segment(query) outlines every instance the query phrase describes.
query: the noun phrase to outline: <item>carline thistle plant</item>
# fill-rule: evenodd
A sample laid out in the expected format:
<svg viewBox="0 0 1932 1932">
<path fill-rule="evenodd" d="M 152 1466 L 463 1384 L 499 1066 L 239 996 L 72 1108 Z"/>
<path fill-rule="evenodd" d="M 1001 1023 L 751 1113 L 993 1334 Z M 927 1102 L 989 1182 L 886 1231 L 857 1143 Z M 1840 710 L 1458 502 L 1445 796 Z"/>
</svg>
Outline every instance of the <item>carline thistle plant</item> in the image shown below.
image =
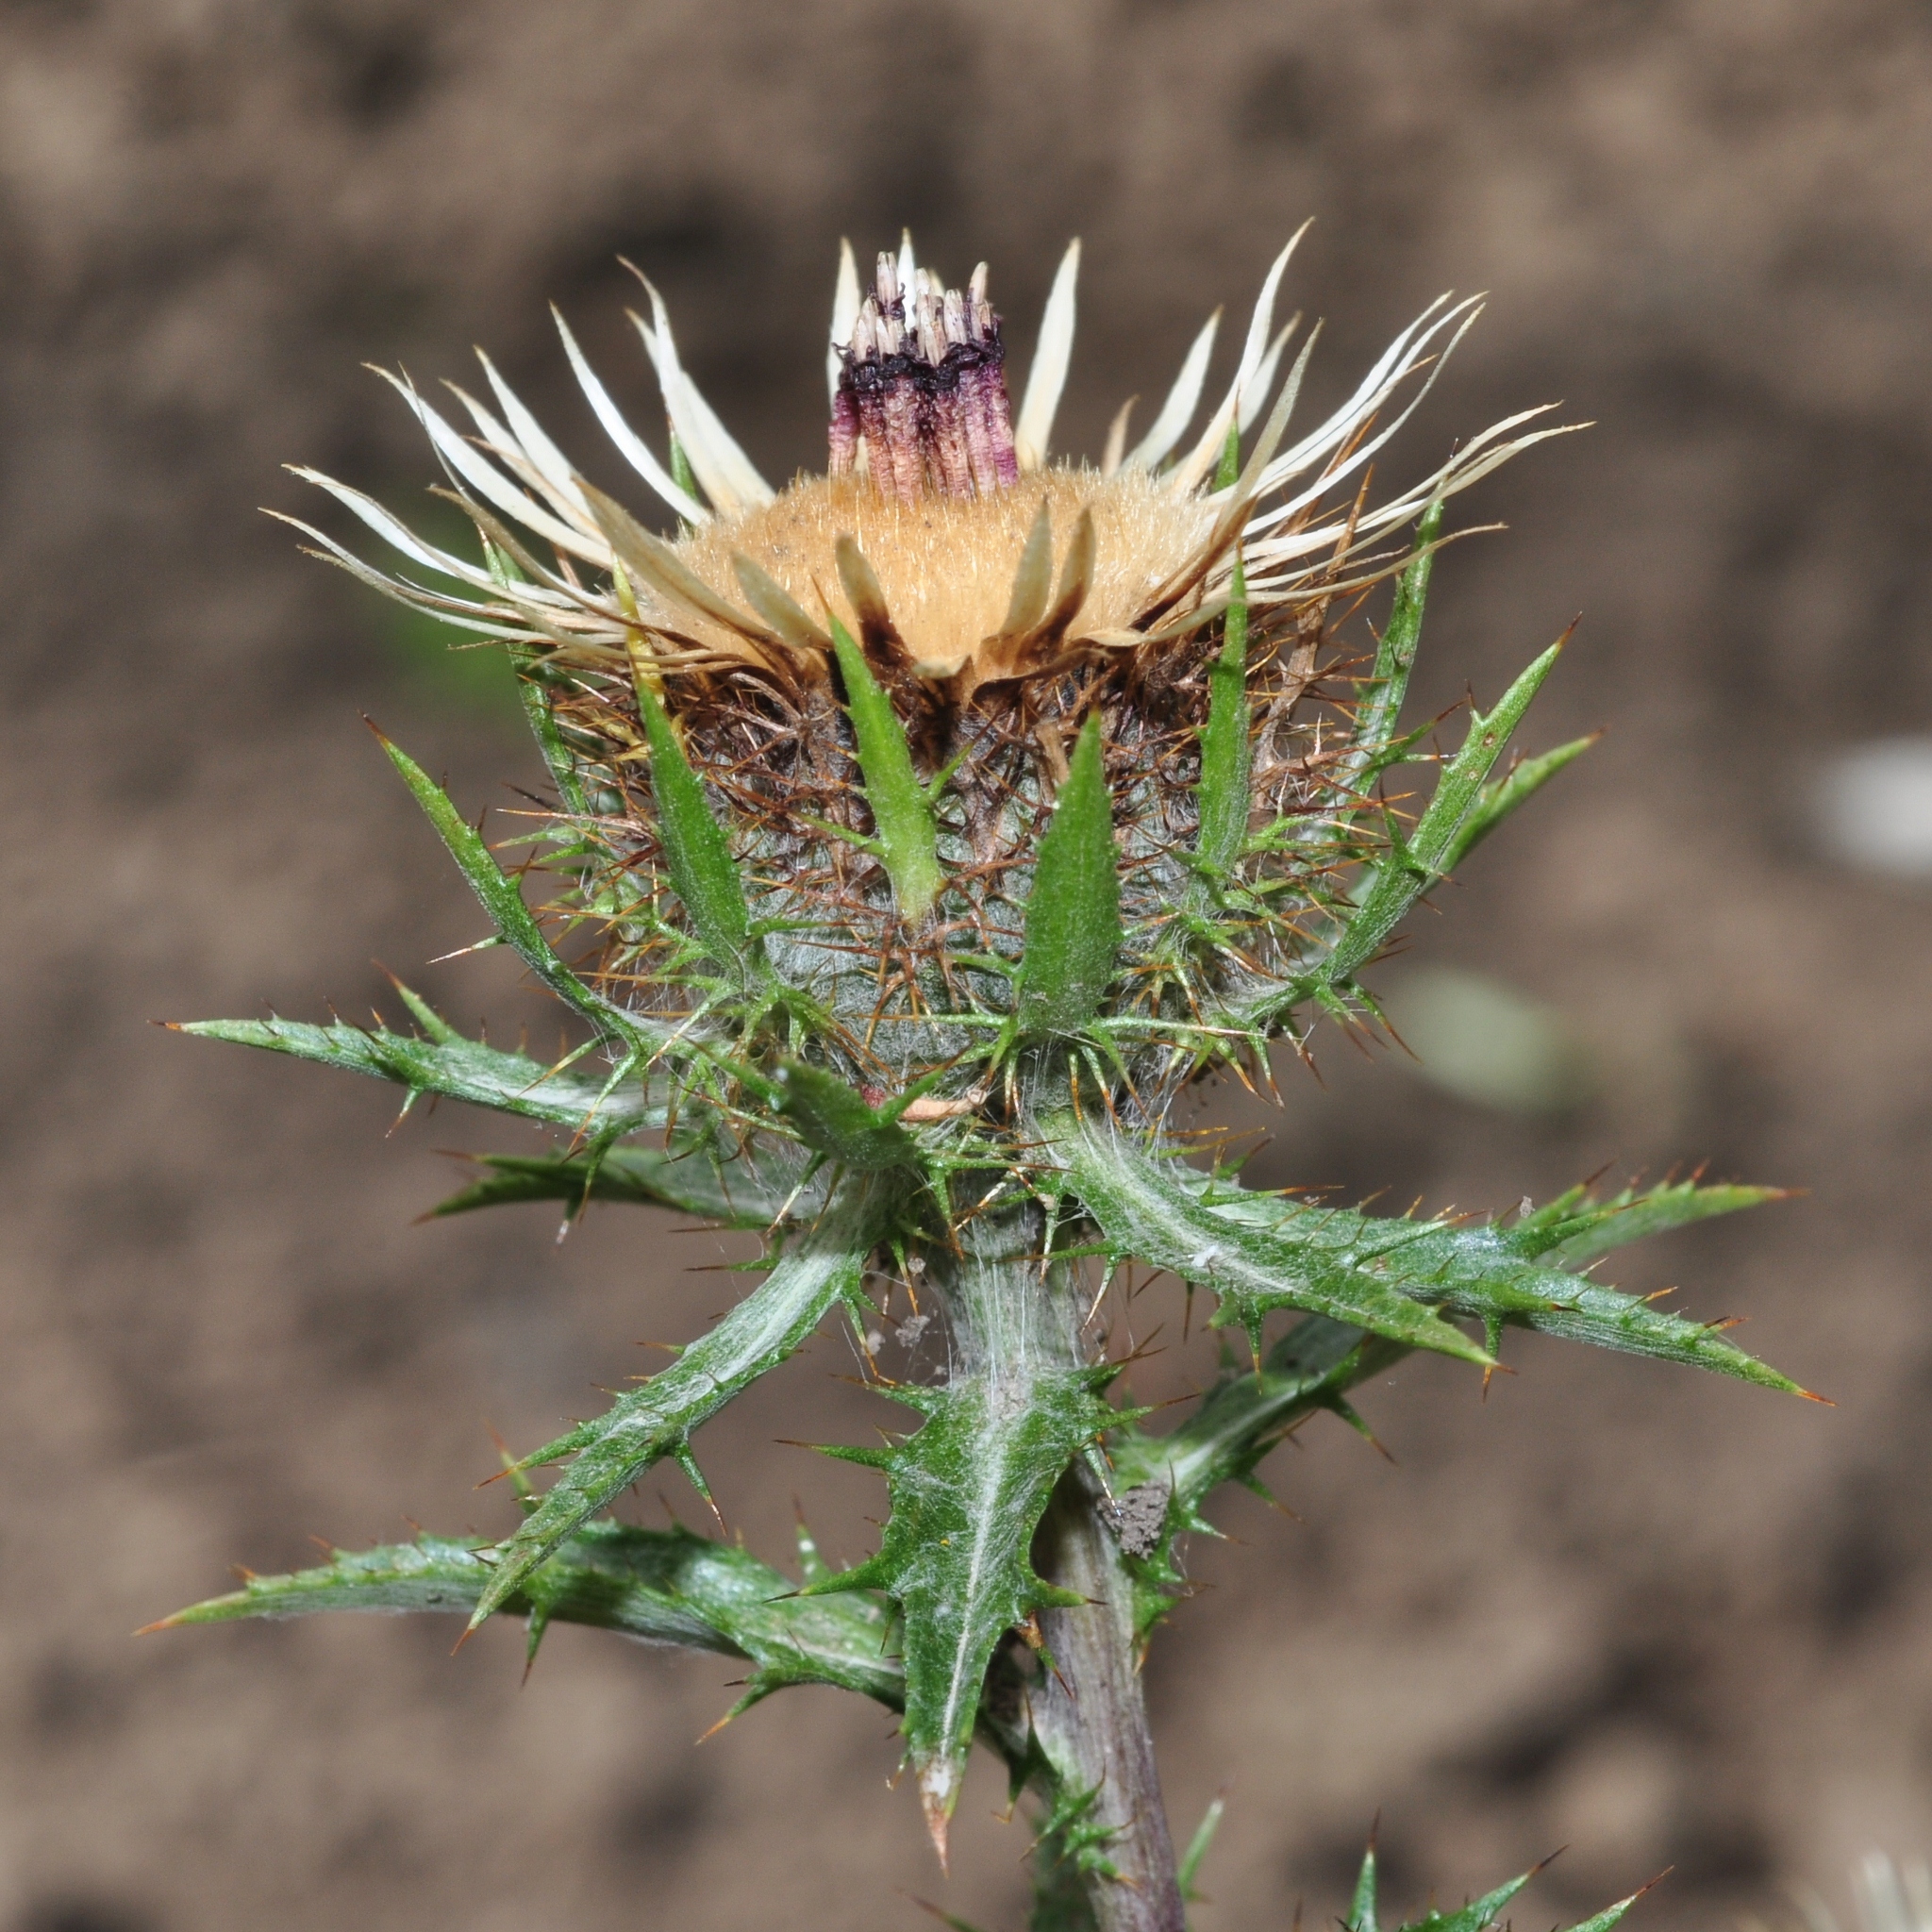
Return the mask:
<svg viewBox="0 0 1932 1932">
<path fill-rule="evenodd" d="M 456 388 L 464 432 L 397 377 L 480 541 L 480 561 L 435 546 L 365 494 L 302 470 L 406 560 L 391 575 L 305 524 L 318 552 L 378 589 L 508 652 L 555 792 L 512 870 L 396 745 L 384 746 L 508 945 L 575 1018 L 581 1041 L 551 1066 L 464 1037 L 400 984 L 413 1025 L 209 1021 L 182 1028 L 353 1070 L 553 1126 L 552 1153 L 497 1157 L 441 1213 L 528 1201 L 653 1203 L 766 1237 L 761 1281 L 658 1374 L 509 1466 L 522 1517 L 501 1541 L 429 1536 L 247 1585 L 172 1624 L 355 1607 L 522 1616 L 532 1650 L 559 1618 L 742 1660 L 741 1709 L 791 1683 L 841 1685 L 891 1707 L 941 1858 L 970 1749 L 983 1743 L 1038 1806 L 1035 1925 L 1176 1930 L 1205 1835 L 1177 1860 L 1161 1807 L 1138 1673 L 1148 1642 L 1186 1591 L 1184 1540 L 1211 1532 L 1210 1500 L 1319 1410 L 1356 1422 L 1348 1391 L 1413 1349 L 1453 1356 L 1486 1379 L 1512 1325 L 1795 1390 L 1720 1332 L 1597 1283 L 1590 1265 L 1624 1241 L 1764 1200 L 1766 1190 L 1674 1182 L 1600 1198 L 1580 1188 L 1510 1219 L 1379 1217 L 1243 1185 L 1185 1160 L 1169 1114 L 1188 1086 L 1223 1068 L 1265 1080 L 1272 1047 L 1306 1057 L 1317 1024 L 1373 1030 L 1380 1017 L 1362 978 L 1415 904 L 1589 742 L 1507 761 L 1511 739 L 1561 648 L 1539 656 L 1448 754 L 1403 708 L 1446 501 L 1554 430 L 1533 409 L 1485 430 L 1408 491 L 1377 501 L 1370 473 L 1476 314 L 1444 296 L 1399 335 L 1337 410 L 1298 437 L 1290 426 L 1318 331 L 1274 321 L 1292 242 L 1268 271 L 1229 383 L 1200 419 L 1219 317 L 1203 327 L 1153 425 L 1134 442 L 1124 408 L 1098 465 L 1048 459 L 1074 331 L 1077 243 L 1058 270 L 1017 414 L 984 265 L 959 289 L 915 262 L 909 239 L 865 290 L 844 248 L 830 326 L 828 468 L 774 490 L 683 370 L 663 300 L 634 318 L 669 416 L 664 458 L 627 423 L 558 316 L 563 347 L 594 413 L 675 527 L 662 535 L 582 476 L 487 360 L 488 403 Z M 725 1538 L 628 1526 L 606 1512 L 656 1462 L 675 1461 L 708 1501 L 696 1439 L 704 1423 L 842 1312 L 874 1389 L 909 1412 L 889 1446 L 827 1449 L 883 1474 L 891 1507 L 875 1555 L 833 1572 L 803 1531 L 792 1576 Z M 1133 1262 L 1205 1290 L 1228 1341 L 1219 1379 L 1174 1425 L 1122 1399 L 1118 1275 Z M 1481 1932 L 1522 1879 L 1430 1926 Z M 1385 623 L 1352 645 L 1346 621 L 1392 580 Z M 1347 1924 L 1374 1932 L 1373 1855 Z M 1390 776 L 1435 767 L 1424 796 Z"/>
</svg>

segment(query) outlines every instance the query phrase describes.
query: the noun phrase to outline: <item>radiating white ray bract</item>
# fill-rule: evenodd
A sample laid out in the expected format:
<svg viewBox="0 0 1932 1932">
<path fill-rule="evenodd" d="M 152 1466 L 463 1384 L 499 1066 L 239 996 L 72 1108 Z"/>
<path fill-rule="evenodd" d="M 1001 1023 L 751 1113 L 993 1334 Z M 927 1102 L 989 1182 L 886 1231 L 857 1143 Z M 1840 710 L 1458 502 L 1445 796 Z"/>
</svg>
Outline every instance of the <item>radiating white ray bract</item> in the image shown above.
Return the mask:
<svg viewBox="0 0 1932 1932">
<path fill-rule="evenodd" d="M 709 522 L 711 512 L 680 487 L 625 419 L 605 388 L 590 367 L 561 314 L 553 304 L 552 313 L 578 383 L 608 435 L 648 484 L 680 516 L 694 525 Z"/>
<path fill-rule="evenodd" d="M 1193 490 L 1213 472 L 1244 392 L 1266 355 L 1273 321 L 1274 298 L 1290 258 L 1310 224 L 1304 223 L 1273 263 L 1257 298 L 1237 373 L 1226 396 L 1192 450 L 1169 474 L 1169 487 L 1177 493 Z"/>
<path fill-rule="evenodd" d="M 653 309 L 653 325 L 631 314 L 655 367 L 673 428 L 684 447 L 695 477 L 719 512 L 728 514 L 771 502 L 776 493 L 761 475 L 709 407 L 679 363 L 666 306 L 655 286 L 644 280 Z"/>
<path fill-rule="evenodd" d="M 1121 459 L 1124 466 L 1152 469 L 1158 466 L 1169 454 L 1194 416 L 1205 383 L 1208 367 L 1224 310 L 1217 308 L 1196 336 L 1158 415 L 1140 443 Z"/>
<path fill-rule="evenodd" d="M 1298 310 L 1277 333 L 1242 391 L 1238 419 L 1238 429 L 1244 436 L 1263 408 L 1273 388 L 1283 352 L 1303 318 Z"/>
<path fill-rule="evenodd" d="M 1052 285 L 1023 401 L 1013 426 L 1014 447 L 1023 472 L 1042 468 L 1050 444 L 1051 431 L 1070 365 L 1075 316 L 1075 288 L 1081 246 L 1076 237 L 1068 246 Z"/>
<path fill-rule="evenodd" d="M 484 457 L 472 442 L 458 434 L 408 382 L 386 371 L 379 371 L 416 414 L 437 452 L 453 472 L 489 505 L 518 522 L 559 550 L 575 555 L 603 570 L 609 568 L 609 547 L 598 535 L 572 526 L 542 507 Z"/>
<path fill-rule="evenodd" d="M 581 528 L 585 509 L 576 493 L 569 493 L 541 469 L 520 437 L 515 435 L 481 402 L 455 383 L 446 381 L 444 386 L 462 405 L 479 432 L 477 445 L 511 474 L 512 477 L 559 513 L 561 520 L 575 528 Z"/>
<path fill-rule="evenodd" d="M 1291 443 L 1286 434 L 1321 327 L 1307 333 L 1278 391 L 1275 378 L 1301 317 L 1274 329 L 1274 300 L 1305 224 L 1274 261 L 1260 286 L 1231 382 L 1192 445 L 1162 470 L 1199 409 L 1218 333 L 1219 310 L 1200 329 L 1153 425 L 1124 454 L 1125 412 L 1117 416 L 1099 489 L 1151 491 L 1193 520 L 1194 563 L 1151 575 L 1141 637 L 1184 636 L 1225 606 L 1235 556 L 1242 558 L 1248 600 L 1258 608 L 1291 601 L 1317 582 L 1325 593 L 1374 582 L 1397 569 L 1407 546 L 1396 535 L 1435 501 L 1464 490 L 1524 450 L 1572 426 L 1527 428 L 1545 409 L 1524 410 L 1483 430 L 1415 485 L 1379 502 L 1357 502 L 1358 478 L 1413 414 L 1480 310 L 1480 298 L 1437 297 L 1377 357 L 1342 405 Z M 665 580 L 642 584 L 619 572 L 576 469 L 480 349 L 491 403 L 449 384 L 475 433 L 463 436 L 402 376 L 380 371 L 412 411 L 486 539 L 487 568 L 428 543 L 371 497 L 311 470 L 298 469 L 436 585 L 377 569 L 309 525 L 289 517 L 324 557 L 381 590 L 476 636 L 558 649 L 622 666 L 642 623 L 669 661 L 718 663 L 718 640 Z M 644 277 L 652 317 L 631 316 L 658 377 L 668 423 L 708 505 L 685 489 L 625 418 L 554 308 L 563 349 L 593 413 L 621 454 L 691 533 L 736 529 L 778 499 L 683 370 L 663 297 Z M 1024 471 L 1041 470 L 1071 361 L 1080 243 L 1073 242 L 1058 269 L 1013 434 Z M 849 340 L 862 295 L 850 242 L 841 243 L 831 317 L 835 342 Z M 1233 486 L 1209 487 L 1233 427 L 1245 440 L 1267 409 Z M 917 270 L 908 233 L 897 257 L 903 286 L 913 287 Z M 1095 649 L 1134 641 L 1136 631 L 1095 631 Z M 737 586 L 705 579 L 720 608 L 734 602 Z M 835 398 L 842 363 L 835 348 L 826 368 Z M 571 559 L 595 574 L 587 583 Z"/>
<path fill-rule="evenodd" d="M 530 412 L 502 378 L 488 355 L 479 347 L 475 353 L 516 440 L 557 497 L 568 502 L 580 514 L 588 514 L 587 505 L 573 476 L 573 466 Z"/>
</svg>

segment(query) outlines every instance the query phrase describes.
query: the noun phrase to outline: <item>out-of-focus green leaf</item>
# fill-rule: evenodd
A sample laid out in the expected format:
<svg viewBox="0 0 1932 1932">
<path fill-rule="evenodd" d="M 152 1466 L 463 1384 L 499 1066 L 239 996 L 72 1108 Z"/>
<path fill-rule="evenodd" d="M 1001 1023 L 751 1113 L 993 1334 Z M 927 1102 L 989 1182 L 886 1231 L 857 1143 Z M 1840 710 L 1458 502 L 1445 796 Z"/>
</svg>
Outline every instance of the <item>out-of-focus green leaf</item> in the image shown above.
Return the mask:
<svg viewBox="0 0 1932 1932">
<path fill-rule="evenodd" d="M 1225 1799 L 1218 1795 L 1209 1805 L 1179 1862 L 1177 1873 L 1178 1887 L 1185 1901 L 1191 1903 L 1203 1902 L 1195 1888 L 1200 1868 L 1211 1847 L 1225 1810 Z"/>
<path fill-rule="evenodd" d="M 1471 1104 L 1524 1114 L 1556 1113 L 1577 1106 L 1592 1092 L 1598 1071 L 1589 1051 L 1564 1015 L 1488 976 L 1448 967 L 1403 965 L 1376 993 L 1391 1025 L 1415 1057 L 1411 1066 L 1419 1076 Z"/>
</svg>

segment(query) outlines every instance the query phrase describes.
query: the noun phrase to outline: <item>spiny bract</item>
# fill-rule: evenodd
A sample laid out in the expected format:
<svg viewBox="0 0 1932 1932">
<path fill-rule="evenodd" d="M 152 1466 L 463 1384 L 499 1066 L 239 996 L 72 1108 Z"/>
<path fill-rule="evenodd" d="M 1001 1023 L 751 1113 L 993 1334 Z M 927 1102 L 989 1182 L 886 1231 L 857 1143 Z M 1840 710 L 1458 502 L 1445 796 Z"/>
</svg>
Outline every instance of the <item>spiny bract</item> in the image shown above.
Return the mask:
<svg viewBox="0 0 1932 1932">
<path fill-rule="evenodd" d="M 695 390 L 656 290 L 637 325 L 670 418 L 664 459 L 625 421 L 558 316 L 564 349 L 603 426 L 678 524 L 663 537 L 583 478 L 486 360 L 491 405 L 458 390 L 468 436 L 400 380 L 482 542 L 480 562 L 430 545 L 367 496 L 306 471 L 415 567 L 388 576 L 307 525 L 322 553 L 391 593 L 509 651 L 557 794 L 514 877 L 417 766 L 388 748 L 507 941 L 584 1024 L 584 1042 L 552 1068 L 462 1038 L 406 989 L 420 1032 L 236 1021 L 192 1026 L 556 1124 L 569 1141 L 551 1157 L 501 1157 L 448 1210 L 529 1199 L 654 1201 L 771 1237 L 766 1279 L 657 1376 L 514 1466 L 566 1465 L 500 1546 L 425 1542 L 250 1587 L 191 1619 L 353 1605 L 500 1610 L 584 1621 L 750 1657 L 748 1702 L 791 1681 L 841 1682 L 897 1707 L 940 1847 L 975 1734 L 1045 1803 L 1041 1858 L 1064 1857 L 1104 1923 L 1175 1924 L 1180 1903 L 1156 1792 L 1131 1788 L 1100 1727 L 1141 1724 L 1133 1672 L 1080 1688 L 1078 1654 L 1106 1601 L 1132 1646 L 1185 1588 L 1174 1542 L 1280 1438 L 1411 1347 L 1490 1365 L 1509 1324 L 1792 1388 L 1709 1329 L 1575 1272 L 1623 1241 L 1763 1199 L 1762 1191 L 1674 1184 L 1596 1201 L 1578 1191 L 1510 1223 L 1378 1219 L 1248 1190 L 1174 1159 L 1164 1123 L 1180 1086 L 1217 1065 L 1257 1070 L 1277 1038 L 1303 1047 L 1308 1015 L 1374 1022 L 1359 978 L 1417 899 L 1584 745 L 1501 767 L 1507 741 L 1557 654 L 1540 656 L 1439 767 L 1426 801 L 1385 787 L 1429 730 L 1400 721 L 1444 500 L 1553 430 L 1499 423 L 1407 491 L 1373 502 L 1369 473 L 1476 312 L 1444 296 L 1398 337 L 1337 411 L 1297 439 L 1289 426 L 1316 333 L 1273 320 L 1292 242 L 1266 275 L 1230 380 L 1198 424 L 1217 324 L 1207 323 L 1150 429 L 1129 448 L 1124 408 L 1099 467 L 1047 460 L 1073 333 L 1077 245 L 1059 270 L 1017 415 L 983 265 L 961 290 L 914 263 L 909 240 L 863 293 L 848 246 L 833 304 L 828 472 L 773 491 Z M 741 1551 L 596 1520 L 654 1461 L 675 1457 L 703 1489 L 691 1439 L 711 1413 L 804 1343 L 841 1302 L 880 1384 L 919 1418 L 903 1441 L 853 1454 L 886 1473 L 893 1510 L 875 1557 L 833 1575 L 806 1544 L 800 1592 Z M 1207 1289 L 1253 1350 L 1164 1436 L 1110 1399 L 1107 1275 L 1133 1258 Z M 876 1365 L 883 1320 L 912 1339 L 939 1313 L 944 1369 L 891 1384 Z M 1091 1537 L 1081 1593 L 1035 1571 L 1053 1522 Z M 1373 585 L 1399 577 L 1385 627 L 1355 652 L 1336 633 Z M 1264 1350 L 1264 1324 L 1284 1308 L 1305 1318 Z"/>
</svg>

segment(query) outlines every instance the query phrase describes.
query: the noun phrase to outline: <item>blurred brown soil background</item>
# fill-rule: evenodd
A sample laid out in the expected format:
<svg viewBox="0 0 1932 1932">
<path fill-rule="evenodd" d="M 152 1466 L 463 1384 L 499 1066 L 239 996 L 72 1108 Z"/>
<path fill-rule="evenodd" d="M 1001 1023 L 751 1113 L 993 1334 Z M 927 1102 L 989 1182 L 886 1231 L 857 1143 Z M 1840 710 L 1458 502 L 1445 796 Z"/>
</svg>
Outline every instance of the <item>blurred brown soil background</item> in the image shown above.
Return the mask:
<svg viewBox="0 0 1932 1932">
<path fill-rule="evenodd" d="M 429 1526 L 502 1528 L 488 1426 L 528 1447 L 728 1302 L 718 1242 L 608 1208 L 558 1249 L 548 1211 L 412 1226 L 458 1176 L 439 1148 L 531 1144 L 455 1108 L 402 1126 L 375 1085 L 161 1033 L 156 1018 L 367 1008 L 382 958 L 464 1022 L 552 1026 L 498 957 L 423 963 L 478 936 L 479 915 L 356 719 L 367 708 L 478 810 L 537 780 L 497 664 L 441 652 L 255 511 L 320 507 L 278 464 L 305 460 L 410 506 L 435 474 L 413 425 L 361 360 L 472 381 L 479 341 L 596 476 L 637 496 L 571 387 L 543 307 L 558 299 L 641 426 L 657 422 L 620 253 L 659 280 L 695 375 L 770 475 L 823 460 L 823 339 L 838 236 L 890 246 L 902 224 L 954 275 L 987 256 L 1023 361 L 1064 238 L 1085 236 L 1078 349 L 1057 446 L 1093 452 L 1125 393 L 1153 408 L 1206 310 L 1245 308 L 1279 240 L 1313 213 L 1289 301 L 1329 318 L 1312 400 L 1328 401 L 1439 288 L 1489 288 L 1491 307 L 1383 475 L 1406 480 L 1496 415 L 1551 398 L 1600 426 L 1513 465 L 1456 512 L 1510 524 L 1439 566 L 1424 700 L 1487 699 L 1580 608 L 1584 623 L 1524 741 L 1610 734 L 1418 922 L 1417 957 L 1478 972 L 1557 1010 L 1596 1054 L 1595 1097 L 1557 1115 L 1482 1109 L 1330 1036 L 1278 1116 L 1214 1095 L 1223 1115 L 1273 1133 L 1255 1175 L 1487 1210 L 1585 1176 L 1695 1162 L 1810 1193 L 1622 1263 L 1623 1285 L 1668 1287 L 1840 1405 L 1828 1410 L 1641 1363 L 1517 1340 L 1488 1403 L 1453 1365 L 1411 1364 L 1363 1402 L 1395 1465 L 1327 1423 L 1272 1465 L 1296 1523 L 1239 1496 L 1148 1671 L 1176 1831 L 1232 1783 L 1199 1925 L 1226 1932 L 1332 1916 L 1376 1807 L 1393 1905 L 1456 1900 L 1567 1842 L 1525 1917 L 1576 1916 L 1674 1864 L 1642 1925 L 1728 1926 L 1804 1880 L 1841 1907 L 1850 1857 L 1932 1842 L 1932 1498 L 1926 1490 L 1932 901 L 1812 856 L 1805 788 L 1831 747 L 1932 723 L 1927 528 L 1932 498 L 1932 14 L 1907 0 L 1061 0 L 1059 5 L 614 0 L 0 0 L 0 580 L 5 582 L 5 1286 L 0 1316 L 0 1924 L 25 1932 L 915 1925 L 915 1892 L 990 1927 L 1020 1920 L 1025 1833 L 979 1763 L 942 1885 L 882 1715 L 824 1692 L 789 1692 L 698 1748 L 729 1669 L 558 1629 L 521 1690 L 519 1632 L 494 1627 L 452 1661 L 446 1623 L 345 1619 L 128 1640 L 135 1625 L 257 1571 Z M 862 1440 L 885 1411 L 829 1334 L 699 1444 L 732 1527 L 783 1561 L 796 1493 L 838 1556 L 868 1548 L 871 1480 L 772 1439 Z M 1156 1397 L 1212 1373 L 1158 1287 L 1135 1315 L 1164 1345 L 1136 1385 Z M 697 1507 L 670 1478 L 625 1504 L 641 1521 Z"/>
</svg>

